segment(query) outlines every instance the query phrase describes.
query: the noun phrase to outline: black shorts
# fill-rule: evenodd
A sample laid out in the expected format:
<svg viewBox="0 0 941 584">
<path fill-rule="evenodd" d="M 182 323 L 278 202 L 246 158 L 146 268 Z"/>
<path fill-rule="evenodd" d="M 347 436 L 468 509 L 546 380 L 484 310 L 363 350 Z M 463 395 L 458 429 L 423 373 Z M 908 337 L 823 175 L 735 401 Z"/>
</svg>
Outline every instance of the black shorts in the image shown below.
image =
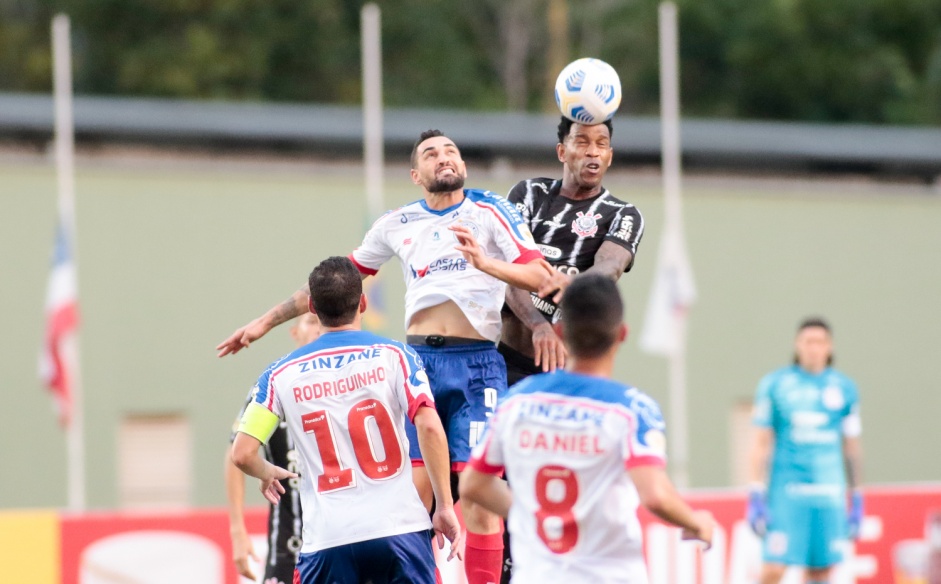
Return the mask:
<svg viewBox="0 0 941 584">
<path fill-rule="evenodd" d="M 536 366 L 533 359 L 529 357 L 501 342 L 498 346 L 498 352 L 503 356 L 506 363 L 507 377 L 507 387 L 511 386 L 525 378 L 535 374 L 542 373 L 542 368 Z"/>
</svg>

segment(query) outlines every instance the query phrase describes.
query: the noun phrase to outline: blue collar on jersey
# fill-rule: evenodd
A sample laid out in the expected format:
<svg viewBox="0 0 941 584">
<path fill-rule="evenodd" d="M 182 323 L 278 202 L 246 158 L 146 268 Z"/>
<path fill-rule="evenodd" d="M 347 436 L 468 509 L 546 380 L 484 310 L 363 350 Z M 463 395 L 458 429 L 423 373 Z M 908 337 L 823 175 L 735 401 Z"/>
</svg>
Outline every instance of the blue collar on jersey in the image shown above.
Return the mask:
<svg viewBox="0 0 941 584">
<path fill-rule="evenodd" d="M 430 208 L 424 199 L 420 199 L 419 202 L 424 209 L 430 213 L 440 216 L 442 216 L 455 210 L 462 205 L 467 198 L 467 194 L 466 189 L 463 191 L 464 197 L 460 202 L 445 209 L 441 210 L 435 210 Z"/>
</svg>

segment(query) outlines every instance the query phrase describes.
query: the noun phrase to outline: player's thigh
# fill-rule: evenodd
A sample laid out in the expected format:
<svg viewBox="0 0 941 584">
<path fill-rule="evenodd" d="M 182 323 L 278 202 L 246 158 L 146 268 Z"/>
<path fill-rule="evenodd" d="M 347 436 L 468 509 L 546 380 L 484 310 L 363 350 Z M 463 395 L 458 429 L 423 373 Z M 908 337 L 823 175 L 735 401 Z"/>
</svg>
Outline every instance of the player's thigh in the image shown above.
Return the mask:
<svg viewBox="0 0 941 584">
<path fill-rule="evenodd" d="M 826 569 L 842 561 L 845 542 L 845 526 L 846 522 L 845 511 L 838 505 L 814 507 L 811 512 L 811 537 L 809 545 L 808 557 L 805 565 L 809 568 L 818 569 Z"/>
<path fill-rule="evenodd" d="M 763 560 L 768 563 L 791 565 L 806 565 L 811 535 L 809 531 L 812 526 L 810 507 L 791 497 L 783 496 L 772 496 L 769 506 L 769 522 L 768 531 L 764 538 L 763 547 Z"/>
<path fill-rule="evenodd" d="M 446 427 L 454 461 L 464 463 L 469 459 L 470 451 L 480 439 L 487 421 L 493 414 L 499 400 L 506 392 L 506 367 L 502 357 L 493 346 L 468 354 L 466 362 L 468 376 L 466 387 L 463 393 L 463 404 L 451 415 Z M 454 470 L 463 470 L 463 465 L 456 465 Z"/>
<path fill-rule="evenodd" d="M 359 582 L 360 578 L 355 557 L 351 545 L 343 545 L 306 554 L 300 554 L 296 568 L 300 578 L 300 584 L 331 584 L 337 582 Z"/>
</svg>

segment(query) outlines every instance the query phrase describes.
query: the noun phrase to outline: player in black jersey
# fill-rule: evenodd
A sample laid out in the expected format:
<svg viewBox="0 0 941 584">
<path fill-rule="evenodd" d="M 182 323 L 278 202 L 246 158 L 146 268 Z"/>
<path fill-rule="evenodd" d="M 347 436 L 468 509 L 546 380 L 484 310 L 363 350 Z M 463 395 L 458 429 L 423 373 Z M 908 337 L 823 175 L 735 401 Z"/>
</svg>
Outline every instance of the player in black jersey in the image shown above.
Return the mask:
<svg viewBox="0 0 941 584">
<path fill-rule="evenodd" d="M 282 481 L 285 491 L 278 505 L 270 505 L 268 521 L 268 552 L 265 563 L 262 584 L 291 584 L 298 554 L 301 548 L 302 519 L 300 498 L 297 488 L 300 479 L 289 479 Z M 243 512 L 245 475 L 231 462 L 228 449 L 226 455 L 225 479 L 228 503 L 233 559 L 239 574 L 254 581 L 256 577 L 248 561 L 249 556 L 259 562 L 245 525 Z M 272 464 L 298 473 L 297 456 L 285 423 L 281 422 L 265 446 L 264 455 Z M 317 339 L 320 334 L 320 324 L 316 315 L 309 312 L 297 318 L 296 323 L 289 330 L 298 348 Z M 236 420 L 235 429 L 246 406 L 251 403 L 255 392 L 253 388 Z M 229 442 L 235 439 L 234 429 Z"/>
<path fill-rule="evenodd" d="M 614 154 L 610 143 L 614 127 L 610 121 L 595 125 L 582 125 L 562 117 L 558 130 L 557 156 L 563 167 L 562 179 L 535 178 L 522 181 L 513 187 L 506 198 L 516 207 L 530 227 L 534 238 L 547 261 L 560 272 L 572 276 L 587 271 L 603 274 L 615 280 L 631 268 L 644 230 L 643 216 L 636 207 L 613 196 L 601 183 Z M 559 319 L 557 298 L 545 298 L 510 286 L 507 292 L 507 305 L 503 312 L 503 330 L 499 349 L 506 361 L 510 386 L 529 375 L 562 367 L 565 359 L 564 347 L 550 326 Z"/>
<path fill-rule="evenodd" d="M 537 178 L 521 181 L 510 190 L 507 199 L 517 207 L 545 258 L 554 268 L 569 276 L 588 271 L 616 279 L 631 268 L 644 230 L 643 216 L 636 207 L 613 196 L 602 185 L 603 178 L 612 161 L 613 153 L 611 142 L 614 127 L 610 121 L 595 125 L 582 125 L 562 117 L 558 127 L 557 156 L 563 167 L 562 179 Z M 563 367 L 566 355 L 563 343 L 550 326 L 561 318 L 558 305 L 561 295 L 545 298 L 514 287 L 508 287 L 503 315 L 503 330 L 498 349 L 506 361 L 508 387 L 530 375 Z M 501 584 L 508 584 L 513 560 L 509 556 L 510 545 L 505 541 L 504 563 Z"/>
</svg>

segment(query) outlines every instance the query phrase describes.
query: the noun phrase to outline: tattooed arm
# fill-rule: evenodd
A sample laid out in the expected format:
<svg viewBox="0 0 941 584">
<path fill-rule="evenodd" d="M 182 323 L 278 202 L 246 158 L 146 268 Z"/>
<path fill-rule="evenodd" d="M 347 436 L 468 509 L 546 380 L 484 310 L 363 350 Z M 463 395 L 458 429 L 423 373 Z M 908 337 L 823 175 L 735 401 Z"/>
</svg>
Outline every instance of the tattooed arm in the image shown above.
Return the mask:
<svg viewBox="0 0 941 584">
<path fill-rule="evenodd" d="M 243 348 L 247 348 L 252 342 L 262 337 L 273 328 L 298 316 L 308 311 L 309 291 L 308 285 L 306 283 L 292 295 L 281 303 L 273 307 L 261 316 L 238 329 L 216 347 L 219 357 L 237 353 Z"/>
</svg>

